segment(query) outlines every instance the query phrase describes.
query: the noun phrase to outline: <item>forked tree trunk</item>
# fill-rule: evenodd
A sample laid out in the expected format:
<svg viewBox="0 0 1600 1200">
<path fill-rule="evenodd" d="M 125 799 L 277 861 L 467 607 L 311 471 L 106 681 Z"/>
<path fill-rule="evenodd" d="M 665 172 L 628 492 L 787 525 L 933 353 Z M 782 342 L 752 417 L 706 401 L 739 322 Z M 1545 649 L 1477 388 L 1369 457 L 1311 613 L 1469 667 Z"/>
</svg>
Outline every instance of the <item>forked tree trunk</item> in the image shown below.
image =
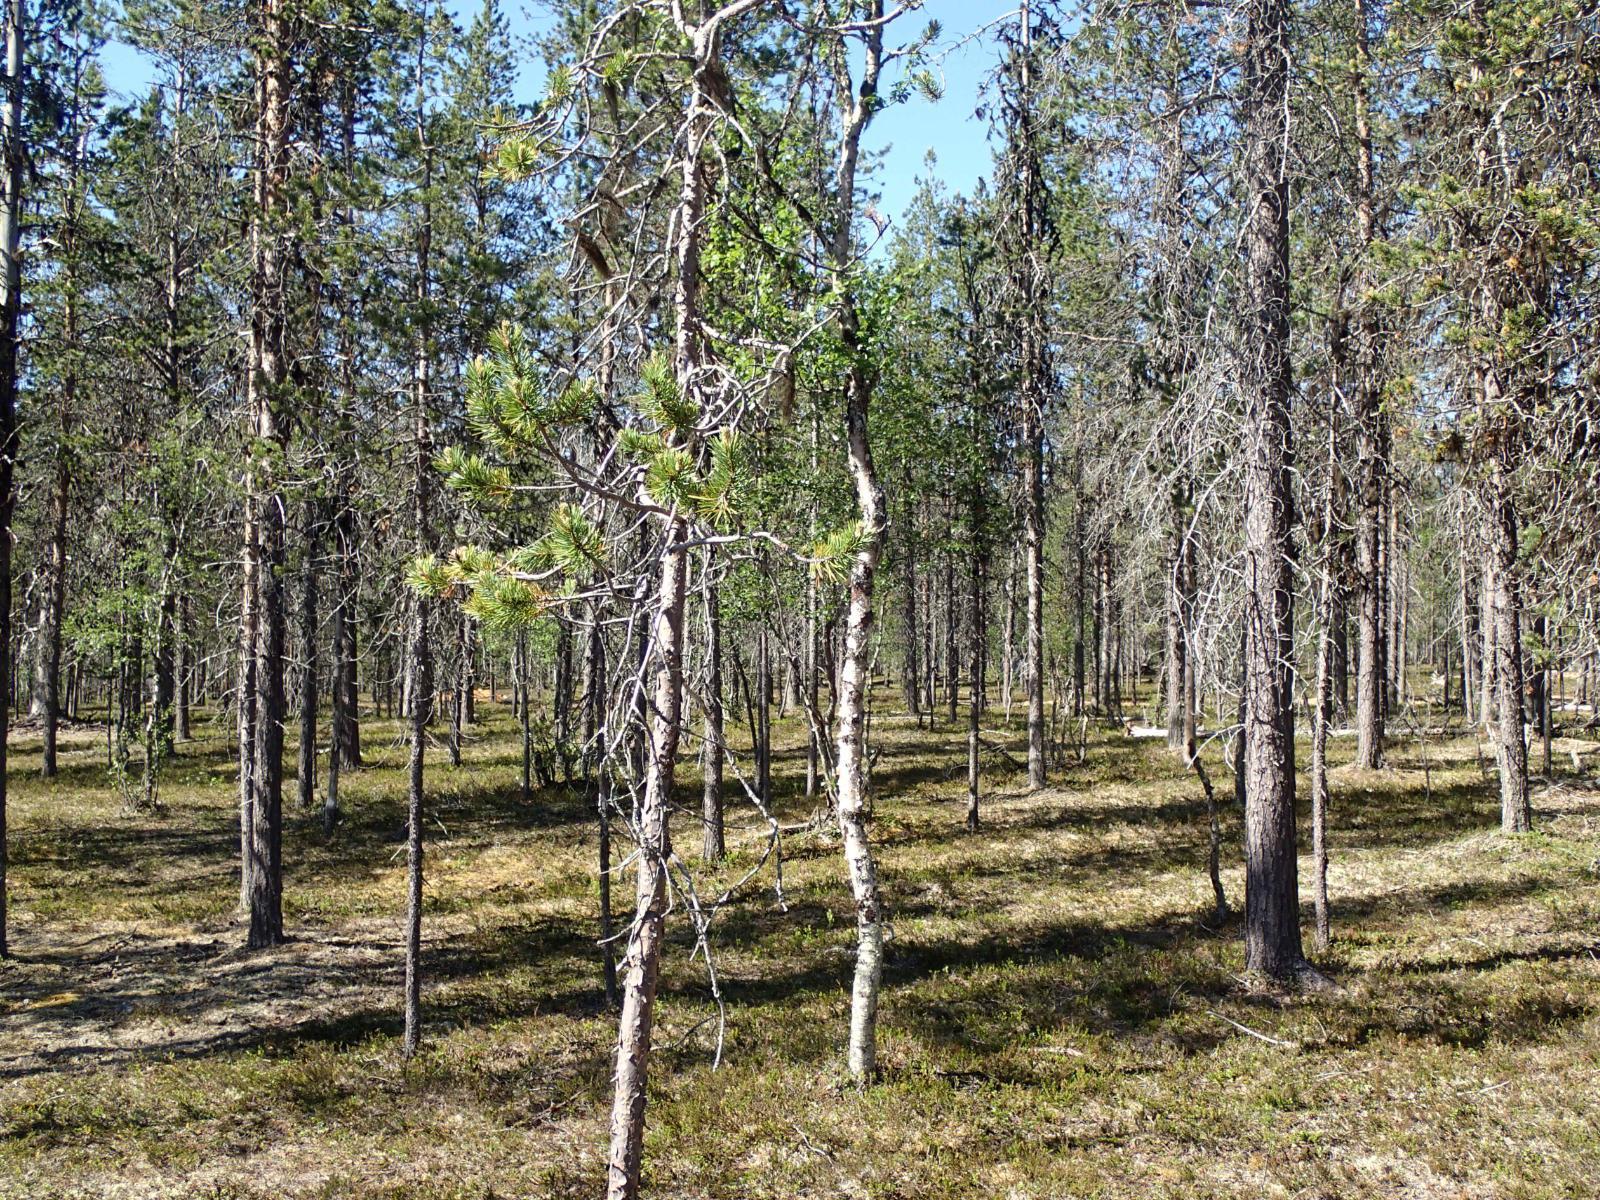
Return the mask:
<svg viewBox="0 0 1600 1200">
<path fill-rule="evenodd" d="M 657 596 L 648 647 L 655 673 L 647 742 L 641 740 L 645 784 L 638 820 L 636 909 L 625 954 L 608 1156 L 607 1200 L 633 1200 L 638 1195 L 644 1135 L 648 1063 L 666 905 L 666 864 L 670 850 L 667 811 L 671 802 L 683 701 L 682 646 L 687 574 L 687 522 L 675 514 L 664 520 Z M 695 27 L 679 23 L 692 48 L 692 83 L 683 125 L 684 146 L 679 197 L 674 216 L 676 272 L 674 314 L 676 321 L 673 360 L 674 376 L 683 396 L 699 398 L 704 355 L 700 298 L 700 267 L 708 181 L 705 158 L 720 106 L 716 98 L 726 86 L 721 68 L 721 25 L 757 7 L 762 0 L 734 0 Z"/>
</svg>

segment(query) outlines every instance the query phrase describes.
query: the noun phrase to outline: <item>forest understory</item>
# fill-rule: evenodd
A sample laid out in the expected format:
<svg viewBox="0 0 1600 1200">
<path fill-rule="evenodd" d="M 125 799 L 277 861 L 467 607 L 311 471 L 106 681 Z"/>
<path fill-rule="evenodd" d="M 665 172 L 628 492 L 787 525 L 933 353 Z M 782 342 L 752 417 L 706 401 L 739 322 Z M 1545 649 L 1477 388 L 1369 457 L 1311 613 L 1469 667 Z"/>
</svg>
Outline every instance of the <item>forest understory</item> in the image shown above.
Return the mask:
<svg viewBox="0 0 1600 1200">
<path fill-rule="evenodd" d="M 920 727 L 880 691 L 874 720 L 873 821 L 891 924 L 877 1082 L 860 1089 L 846 1082 L 839 1041 L 848 1016 L 855 921 L 831 823 L 807 824 L 802 730 L 780 722 L 773 772 L 783 839 L 781 908 L 770 862 L 714 920 L 711 947 L 728 1014 L 721 1067 L 714 1068 L 718 1010 L 681 910 L 668 919 L 643 1182 L 660 1197 L 1265 1197 L 1447 1200 L 1592 1196 L 1600 1146 L 1600 787 L 1593 758 L 1556 754 L 1554 777 L 1535 782 L 1536 834 L 1500 834 L 1498 786 L 1470 729 L 1391 741 L 1386 770 L 1354 770 L 1350 739 L 1332 740 L 1332 949 L 1315 957 L 1333 990 L 1289 993 L 1245 976 L 1238 918 L 1213 923 L 1204 796 L 1176 753 L 1103 725 L 1050 787 L 1030 792 L 1003 756 L 1026 754 L 1024 728 L 991 705 L 984 734 L 994 746 L 979 835 L 965 833 L 965 728 Z M 237 777 L 231 726 L 203 718 L 168 766 L 160 811 L 131 810 L 105 779 L 103 729 L 90 723 L 64 731 L 56 779 L 12 778 L 13 959 L 0 964 L 0 1197 L 588 1197 L 601 1170 L 617 1022 L 603 1004 L 595 919 L 593 814 L 580 789 L 546 788 L 519 802 L 520 741 L 508 707 L 484 701 L 460 768 L 435 767 L 428 823 L 422 1051 L 408 1063 L 400 1055 L 407 744 L 399 722 L 368 723 L 368 767 L 345 778 L 343 822 L 326 838 L 315 813 L 293 812 L 285 834 L 285 946 L 246 954 L 237 918 Z M 726 882 L 755 866 L 767 827 L 730 807 Z M 697 773 L 686 763 L 672 832 L 685 847 L 697 846 Z M 1223 879 L 1234 907 L 1242 901 L 1238 812 L 1224 808 Z M 1221 797 L 1231 779 L 1220 741 L 1206 752 Z M 38 753 L 37 733 L 13 734 L 14 762 Z"/>
</svg>

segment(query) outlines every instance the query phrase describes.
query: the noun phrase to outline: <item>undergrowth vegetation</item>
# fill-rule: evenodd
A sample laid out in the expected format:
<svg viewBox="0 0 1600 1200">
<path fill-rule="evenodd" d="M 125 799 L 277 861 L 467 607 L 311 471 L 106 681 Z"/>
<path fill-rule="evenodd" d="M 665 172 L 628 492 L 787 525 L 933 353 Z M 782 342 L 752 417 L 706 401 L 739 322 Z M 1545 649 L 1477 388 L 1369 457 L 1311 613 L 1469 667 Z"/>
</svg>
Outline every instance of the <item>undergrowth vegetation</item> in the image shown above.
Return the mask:
<svg viewBox="0 0 1600 1200">
<path fill-rule="evenodd" d="M 672 918 L 651 1099 L 645 1190 L 656 1197 L 1247 1197 L 1589 1198 L 1600 1161 L 1600 789 L 1566 774 L 1535 793 L 1538 833 L 1500 835 L 1497 797 L 1469 735 L 1395 746 L 1385 772 L 1333 772 L 1333 950 L 1318 958 L 1335 991 L 1288 995 L 1245 977 L 1237 923 L 1216 927 L 1204 867 L 1207 816 L 1196 781 L 1164 747 L 1103 728 L 1057 786 L 1027 794 L 1019 777 L 990 775 L 979 833 L 965 833 L 964 732 L 919 728 L 883 698 L 875 721 L 874 820 L 892 919 L 878 1084 L 860 1091 L 843 1082 L 854 917 L 829 824 L 807 827 L 799 730 L 784 727 L 774 768 L 784 837 L 781 904 L 770 865 L 715 919 L 712 949 L 727 1012 L 722 1067 L 712 1069 L 719 1014 L 683 915 Z M 546 790 L 516 801 L 520 752 L 507 710 L 487 703 L 461 767 L 429 766 L 425 1051 L 408 1065 L 398 1055 L 405 755 L 395 727 L 371 724 L 368 767 L 342 780 L 345 821 L 326 839 L 314 813 L 294 813 L 286 841 L 287 947 L 246 955 L 237 921 L 237 791 L 228 732 L 206 722 L 169 771 L 160 812 L 128 811 L 107 780 L 95 730 L 70 733 L 57 779 L 13 778 L 15 962 L 0 964 L 0 1197 L 584 1197 L 599 1189 L 615 1024 L 601 1001 L 591 809 L 579 791 Z M 729 882 L 757 861 L 765 826 L 730 813 Z M 673 830 L 686 855 L 698 848 L 692 763 Z M 1236 908 L 1241 900 L 1237 812 L 1225 813 L 1225 881 Z M 993 711 L 988 735 L 1017 749 L 1020 735 Z M 19 767 L 37 747 L 16 738 Z M 1229 778 L 1215 746 L 1212 776 Z"/>
</svg>

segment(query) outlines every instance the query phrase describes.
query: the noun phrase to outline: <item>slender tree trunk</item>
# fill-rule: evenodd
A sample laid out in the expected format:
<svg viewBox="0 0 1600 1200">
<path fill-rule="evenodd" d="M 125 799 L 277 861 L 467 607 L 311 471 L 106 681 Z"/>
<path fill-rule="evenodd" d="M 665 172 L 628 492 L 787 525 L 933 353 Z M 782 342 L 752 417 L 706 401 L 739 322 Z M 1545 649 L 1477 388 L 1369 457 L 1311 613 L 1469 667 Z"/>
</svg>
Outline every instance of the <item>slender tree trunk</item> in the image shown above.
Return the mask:
<svg viewBox="0 0 1600 1200">
<path fill-rule="evenodd" d="M 770 805 L 772 797 L 771 765 L 772 759 L 771 698 L 772 684 L 769 639 L 764 616 L 756 634 L 756 755 L 757 789 L 764 805 Z"/>
<path fill-rule="evenodd" d="M 338 796 L 342 756 L 341 738 L 342 734 L 342 724 L 339 718 L 339 708 L 337 688 L 335 688 L 334 701 L 329 727 L 330 746 L 329 750 L 326 782 L 321 818 L 324 835 L 330 838 L 336 828 L 339 816 L 339 800 Z"/>
<path fill-rule="evenodd" d="M 1480 646 L 1479 651 L 1480 673 L 1479 719 L 1485 731 L 1493 729 L 1495 719 L 1499 664 L 1496 641 L 1497 633 L 1495 572 L 1494 537 L 1485 537 L 1484 544 L 1488 552 L 1484 554 L 1480 590 Z"/>
<path fill-rule="evenodd" d="M 1478 641 L 1478 603 L 1473 591 L 1474 575 L 1469 566 L 1469 552 L 1465 511 L 1466 498 L 1463 493 L 1458 511 L 1458 555 L 1461 681 L 1463 719 L 1469 726 L 1476 721 L 1475 705 L 1480 667 L 1477 659 Z"/>
<path fill-rule="evenodd" d="M 844 646 L 839 677 L 836 759 L 837 812 L 856 912 L 857 942 L 847 1060 L 850 1076 L 862 1083 L 876 1074 L 876 1024 L 883 965 L 883 902 L 868 830 L 869 800 L 865 746 L 869 662 L 874 614 L 874 589 L 887 521 L 886 501 L 874 464 L 868 433 L 868 416 L 872 386 L 863 357 L 855 295 L 846 282 L 854 255 L 851 232 L 855 210 L 856 176 L 861 137 L 878 103 L 878 80 L 882 65 L 884 0 L 869 0 L 864 7 L 863 69 L 855 96 L 838 96 L 841 107 L 847 105 L 835 182 L 836 215 L 830 256 L 840 287 L 837 310 L 842 343 L 849 366 L 846 379 L 845 418 L 848 465 L 855 492 L 863 541 L 850 567 Z"/>
<path fill-rule="evenodd" d="M 195 668 L 189 595 L 184 591 L 177 599 L 177 620 L 174 632 L 175 648 L 176 695 L 174 729 L 174 741 L 182 743 L 192 740 L 191 717 L 191 697 L 195 689 Z"/>
<path fill-rule="evenodd" d="M 338 718 L 342 724 L 339 741 L 342 766 L 354 769 L 362 766 L 359 691 L 356 603 L 359 578 L 355 516 L 347 493 L 341 493 L 341 513 L 336 523 L 338 554 L 338 576 L 339 586 L 334 645 L 336 690 L 338 694 Z"/>
<path fill-rule="evenodd" d="M 908 545 L 906 551 L 904 603 L 904 614 L 906 649 L 906 665 L 905 696 L 908 713 L 918 718 L 920 725 L 921 709 L 920 700 L 921 678 L 920 657 L 918 651 L 919 633 L 916 597 L 918 583 L 916 567 L 916 556 Z"/>
<path fill-rule="evenodd" d="M 402 1056 L 410 1059 L 421 1046 L 421 949 L 423 909 L 424 847 L 422 833 L 425 776 L 426 730 L 432 693 L 432 663 L 428 632 L 427 601 L 420 595 L 415 597 L 410 644 L 417 688 L 409 715 L 410 750 L 408 758 L 406 932 Z M 425 500 L 416 503 L 419 514 L 425 510 Z M 416 484 L 419 497 L 426 484 Z"/>
<path fill-rule="evenodd" d="M 341 674 L 340 649 L 343 641 L 346 612 L 343 600 L 338 598 L 333 608 L 330 644 L 333 653 L 331 706 L 329 727 L 330 743 L 327 786 L 325 792 L 322 819 L 324 833 L 331 835 L 339 819 L 338 783 L 340 771 L 348 759 L 343 743 L 347 724 L 344 711 L 346 700 Z"/>
<path fill-rule="evenodd" d="M 1186 727 L 1189 719 L 1186 709 L 1189 701 L 1189 670 L 1185 621 L 1187 582 L 1185 568 L 1188 556 L 1187 523 L 1180 500 L 1182 491 L 1176 488 L 1173 509 L 1174 537 L 1167 582 L 1166 684 L 1167 742 L 1169 747 L 1187 753 Z"/>
<path fill-rule="evenodd" d="M 1011 133 L 1019 174 L 1022 235 L 1017 264 L 1022 320 L 1021 440 L 1023 455 L 1023 540 L 1026 586 L 1026 636 L 1028 712 L 1028 778 L 1030 788 L 1042 788 L 1047 782 L 1044 700 L 1045 685 L 1044 612 L 1044 410 L 1047 397 L 1046 334 L 1041 324 L 1044 309 L 1039 292 L 1042 274 L 1037 258 L 1044 229 L 1038 149 L 1034 142 L 1032 16 L 1026 0 L 1019 14 L 1020 44 L 1017 57 L 1019 95 L 1016 106 L 1016 128 Z"/>
<path fill-rule="evenodd" d="M 618 985 L 611 896 L 611 775 L 603 744 L 605 694 L 607 685 L 605 637 L 600 607 L 597 602 L 589 608 L 589 631 L 586 655 L 585 715 L 584 724 L 586 758 L 585 771 L 597 817 L 599 926 L 604 998 L 608 1009 L 616 1009 L 618 1001 Z"/>
<path fill-rule="evenodd" d="M 300 711 L 300 735 L 298 759 L 298 802 L 302 812 L 309 813 L 315 807 L 317 717 L 319 697 L 318 682 L 318 598 L 317 555 L 320 550 L 319 536 L 320 524 L 313 501 L 306 504 L 300 640 L 301 670 Z"/>
<path fill-rule="evenodd" d="M 1239 371 L 1245 412 L 1246 462 L 1245 495 L 1246 903 L 1246 968 L 1279 978 L 1295 977 L 1304 967 L 1299 925 L 1292 694 L 1292 527 L 1289 320 L 1287 136 L 1288 13 L 1286 0 L 1243 0 L 1246 20 L 1244 150 L 1247 211 L 1243 240 L 1246 259 L 1245 339 L 1248 347 Z"/>
<path fill-rule="evenodd" d="M 1075 591 L 1074 683 L 1073 716 L 1081 718 L 1084 713 L 1086 693 L 1086 603 L 1087 569 L 1086 534 L 1083 508 L 1085 500 L 1082 476 L 1082 450 L 1080 445 L 1074 455 L 1074 529 L 1076 586 Z"/>
<path fill-rule="evenodd" d="M 637 818 L 638 837 L 636 907 L 624 963 L 608 1160 L 607 1200 L 634 1200 L 638 1196 L 644 1136 L 647 1074 L 666 905 L 666 866 L 670 850 L 667 812 L 671 802 L 683 700 L 682 644 L 687 575 L 687 523 L 675 514 L 662 522 L 662 555 L 649 649 L 654 666 L 653 702 L 644 754 L 644 790 Z M 760 0 L 737 0 L 697 26 L 686 27 L 693 53 L 692 82 L 683 126 L 684 142 L 679 199 L 674 216 L 676 271 L 673 370 L 682 395 L 698 399 L 703 385 L 704 349 L 701 326 L 700 269 L 708 181 L 705 157 L 720 107 L 716 97 L 721 88 L 721 23 L 757 6 Z"/>
<path fill-rule="evenodd" d="M 420 593 L 414 596 L 410 652 L 410 743 L 407 808 L 407 883 L 403 1055 L 408 1060 L 420 1049 L 424 851 L 423 836 L 426 732 L 434 699 L 434 675 L 428 623 L 429 601 Z M 418 318 L 413 370 L 413 465 L 412 492 L 414 549 L 421 556 L 432 548 L 431 508 L 432 426 L 429 410 L 434 349 L 430 313 L 432 210 L 428 197 L 433 179 L 431 151 L 424 114 L 423 86 L 429 13 L 424 3 L 418 30 L 414 118 L 415 135 L 422 153 L 422 197 L 415 235 L 414 303 Z"/>
<path fill-rule="evenodd" d="M 709 577 L 713 558 L 708 546 L 703 559 L 703 590 L 706 625 L 706 678 L 705 682 L 702 809 L 703 835 L 702 856 L 707 863 L 720 862 L 725 854 L 723 822 L 723 772 L 724 760 L 720 607 L 717 588 Z"/>
<path fill-rule="evenodd" d="M 673 780 L 682 700 L 682 633 L 686 578 L 686 526 L 680 518 L 668 522 L 651 641 L 655 670 L 652 717 L 644 797 L 640 813 L 635 917 L 622 968 L 623 995 L 616 1060 L 609 1160 L 609 1195 L 612 1200 L 632 1200 L 637 1194 L 643 1143 L 647 1072 L 666 906 L 668 839 L 667 812 Z"/>
<path fill-rule="evenodd" d="M 946 553 L 945 576 L 946 606 L 945 635 L 945 656 L 947 665 L 946 694 L 949 723 L 953 726 L 958 719 L 959 679 L 958 633 L 959 629 L 958 598 L 953 554 Z"/>
<path fill-rule="evenodd" d="M 67 568 L 68 511 L 70 496 L 70 476 L 65 447 L 59 447 L 50 499 L 50 536 L 45 555 L 46 578 L 36 651 L 33 708 L 42 725 L 42 749 L 41 772 L 45 778 L 53 777 L 57 771 L 57 748 L 60 707 L 59 685 Z M 70 389 L 70 383 L 63 381 L 63 408 L 68 402 L 64 396 Z M 60 431 L 64 438 L 67 432 L 64 420 Z"/>
<path fill-rule="evenodd" d="M 1359 494 L 1355 537 L 1359 608 L 1359 673 L 1357 682 L 1356 765 L 1372 770 L 1382 765 L 1384 735 L 1386 646 L 1383 602 L 1387 589 L 1386 561 L 1380 546 L 1387 475 L 1387 445 L 1376 364 L 1376 333 L 1371 304 L 1363 298 L 1358 311 L 1355 393 Z M 1369 61 L 1366 0 L 1356 0 L 1356 61 L 1353 84 L 1357 166 L 1356 205 L 1357 239 L 1365 252 L 1375 238 L 1374 199 L 1374 163 L 1367 88 Z"/>
<path fill-rule="evenodd" d="M 283 411 L 287 378 L 284 277 L 292 67 L 289 61 L 292 32 L 281 0 L 264 0 L 255 67 L 258 108 L 258 155 L 252 235 L 253 265 L 248 403 L 255 446 L 273 448 L 270 452 L 251 450 L 246 523 L 246 581 L 255 593 L 252 613 L 243 626 L 253 636 L 248 647 L 250 761 L 240 772 L 249 784 L 248 946 L 253 949 L 275 945 L 283 940 L 281 897 L 284 665 L 287 636 L 284 594 L 285 512 L 275 460 L 287 443 L 288 427 Z"/>
<path fill-rule="evenodd" d="M 982 687 L 980 676 L 981 644 L 983 581 L 980 565 L 981 557 L 975 546 L 969 573 L 969 604 L 974 632 L 969 646 L 968 763 L 968 799 L 966 826 L 969 832 L 976 832 L 979 826 L 980 782 L 980 721 L 982 706 Z M 979 518 L 975 515 L 975 526 Z"/>
<path fill-rule="evenodd" d="M 1524 668 L 1520 629 L 1521 602 L 1517 576 L 1518 568 L 1519 524 L 1509 484 L 1509 466 L 1497 459 L 1491 471 L 1489 504 L 1493 591 L 1495 724 L 1494 728 L 1502 807 L 1502 827 L 1505 832 L 1527 832 L 1532 826 L 1523 702 Z"/>
<path fill-rule="evenodd" d="M 22 278 L 20 251 L 21 203 L 26 167 L 23 138 L 24 70 L 24 0 L 5 0 L 5 101 L 0 121 L 0 167 L 4 173 L 4 194 L 0 209 L 0 286 L 4 286 L 0 299 L 0 646 L 1 696 L 10 695 L 13 683 L 10 655 L 12 632 L 12 520 L 15 504 L 14 468 L 20 451 L 17 426 L 18 355 Z M 0 959 L 9 956 L 8 926 L 7 741 L 11 710 L 0 704 Z"/>
<path fill-rule="evenodd" d="M 1321 539 L 1322 568 L 1318 597 L 1316 670 L 1311 774 L 1315 931 L 1315 948 L 1326 952 L 1331 940 L 1327 881 L 1328 868 L 1327 815 L 1329 799 L 1327 747 L 1333 708 L 1333 645 L 1335 530 L 1334 506 L 1337 487 L 1337 401 L 1330 397 L 1326 494 L 1323 499 Z"/>
</svg>

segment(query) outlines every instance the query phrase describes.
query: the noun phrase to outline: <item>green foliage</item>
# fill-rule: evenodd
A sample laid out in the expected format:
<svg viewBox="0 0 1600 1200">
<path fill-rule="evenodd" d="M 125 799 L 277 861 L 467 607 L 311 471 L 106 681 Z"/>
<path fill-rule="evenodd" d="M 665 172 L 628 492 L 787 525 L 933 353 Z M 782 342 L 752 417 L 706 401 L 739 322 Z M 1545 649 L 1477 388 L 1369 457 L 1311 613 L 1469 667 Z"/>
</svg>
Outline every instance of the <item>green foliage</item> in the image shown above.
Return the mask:
<svg viewBox="0 0 1600 1200">
<path fill-rule="evenodd" d="M 435 460 L 435 468 L 445 475 L 447 486 L 463 494 L 479 507 L 506 507 L 514 494 L 509 470 L 503 466 L 492 465 L 479 455 L 470 453 L 459 447 L 451 446 Z"/>
<path fill-rule="evenodd" d="M 813 577 L 834 584 L 841 584 L 848 580 L 852 566 L 859 555 L 871 546 L 871 535 L 858 521 L 830 532 L 814 543 L 807 557 Z"/>
<path fill-rule="evenodd" d="M 563 503 L 555 507 L 549 518 L 549 529 L 527 553 L 515 552 L 508 556 L 507 566 L 516 571 L 536 571 L 555 568 L 575 578 L 601 574 L 606 566 L 606 545 L 601 532 L 577 505 Z"/>
<path fill-rule="evenodd" d="M 643 414 L 658 425 L 664 433 L 679 438 L 692 436 L 701 415 L 699 407 L 691 398 L 684 396 L 676 378 L 670 357 L 665 352 L 659 352 L 645 361 L 640 370 L 641 391 L 634 396 L 634 403 Z"/>
</svg>

